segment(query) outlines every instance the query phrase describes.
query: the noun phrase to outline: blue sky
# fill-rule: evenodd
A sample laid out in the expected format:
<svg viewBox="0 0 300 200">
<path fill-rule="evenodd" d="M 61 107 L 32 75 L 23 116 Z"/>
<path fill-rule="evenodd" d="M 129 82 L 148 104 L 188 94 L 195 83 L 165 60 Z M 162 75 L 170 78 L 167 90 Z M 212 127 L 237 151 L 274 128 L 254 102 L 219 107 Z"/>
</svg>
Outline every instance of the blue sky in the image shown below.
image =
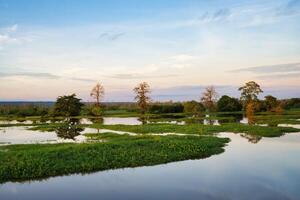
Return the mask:
<svg viewBox="0 0 300 200">
<path fill-rule="evenodd" d="M 198 1 L 155 0 L 151 1 L 133 0 L 90 1 L 42 0 L 38 1 L 0 0 L 0 100 L 53 100 L 60 95 L 75 93 L 85 100 L 90 101 L 89 93 L 93 85 L 98 81 L 102 83 L 106 90 L 105 101 L 133 101 L 132 88 L 141 81 L 148 81 L 152 88 L 154 100 L 181 100 L 198 99 L 206 85 L 215 85 L 221 94 L 228 94 L 238 97 L 237 88 L 247 81 L 254 80 L 260 83 L 266 94 L 272 94 L 280 98 L 299 97 L 300 75 L 300 0 L 286 0 L 228 1 L 224 0 Z"/>
</svg>

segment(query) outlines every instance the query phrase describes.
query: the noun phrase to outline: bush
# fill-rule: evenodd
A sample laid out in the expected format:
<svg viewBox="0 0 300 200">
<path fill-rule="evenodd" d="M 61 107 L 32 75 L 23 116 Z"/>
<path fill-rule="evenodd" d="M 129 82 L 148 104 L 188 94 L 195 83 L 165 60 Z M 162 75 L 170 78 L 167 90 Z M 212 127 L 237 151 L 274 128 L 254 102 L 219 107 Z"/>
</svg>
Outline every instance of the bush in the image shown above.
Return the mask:
<svg viewBox="0 0 300 200">
<path fill-rule="evenodd" d="M 199 115 L 205 111 L 205 108 L 203 104 L 195 101 L 187 101 L 189 102 L 185 102 L 184 105 L 184 112 L 187 113 L 193 114 L 195 115 Z"/>
<path fill-rule="evenodd" d="M 46 105 L 42 105 L 31 103 L 30 104 L 26 103 L 21 103 L 19 104 L 14 104 L 16 105 L 10 104 L 6 104 L 0 105 L 0 115 L 3 116 L 10 116 L 10 115 L 23 117 L 30 116 L 44 116 L 48 114 L 50 110 L 50 107 Z"/>
<path fill-rule="evenodd" d="M 183 112 L 184 108 L 184 106 L 180 103 L 154 103 L 156 104 L 151 104 L 148 111 L 151 113 L 157 114 L 164 113 L 179 113 Z"/>
<path fill-rule="evenodd" d="M 282 105 L 284 109 L 287 109 L 300 108 L 300 98 L 292 98 L 290 99 L 282 100 Z"/>
</svg>

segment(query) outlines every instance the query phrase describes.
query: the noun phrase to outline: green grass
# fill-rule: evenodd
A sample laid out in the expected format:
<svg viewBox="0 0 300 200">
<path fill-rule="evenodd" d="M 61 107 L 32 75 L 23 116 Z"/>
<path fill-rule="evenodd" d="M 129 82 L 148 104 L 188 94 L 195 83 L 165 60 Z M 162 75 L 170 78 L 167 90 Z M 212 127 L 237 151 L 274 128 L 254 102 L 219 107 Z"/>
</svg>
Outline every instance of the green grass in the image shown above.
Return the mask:
<svg viewBox="0 0 300 200">
<path fill-rule="evenodd" d="M 300 119 L 300 112 L 296 110 L 288 110 L 290 111 L 285 111 L 281 114 L 271 113 L 270 112 L 258 113 L 258 115 L 255 115 L 255 123 L 262 124 L 268 124 L 272 125 L 281 124 L 300 124 L 300 121 L 297 119 Z"/>
<path fill-rule="evenodd" d="M 255 123 L 260 124 L 267 124 L 271 125 L 273 124 L 275 125 L 278 124 L 276 125 L 281 124 L 300 124 L 300 120 L 294 119 L 255 119 Z"/>
<path fill-rule="evenodd" d="M 222 132 L 246 133 L 251 135 L 255 135 L 267 137 L 275 137 L 283 135 L 284 133 L 295 132 L 299 132 L 300 130 L 295 128 L 289 127 L 272 127 L 256 126 L 252 126 L 241 124 L 234 123 L 236 124 L 226 124 L 218 126 L 214 125 L 190 124 L 186 125 L 166 124 L 157 124 L 135 125 L 106 125 L 94 124 L 89 127 L 122 131 L 136 133 L 140 133 L 144 134 L 151 133 L 176 133 L 193 134 L 197 134 L 204 135 Z"/>
<path fill-rule="evenodd" d="M 194 136 L 149 136 L 145 135 L 139 136 L 130 136 L 126 135 L 118 136 L 110 134 L 103 135 L 98 135 L 96 139 L 104 139 L 108 142 L 98 143 L 70 144 L 34 145 L 16 145 L 0 147 L 0 182 L 37 179 L 60 175 L 65 175 L 75 173 L 84 173 L 110 169 L 129 167 L 147 166 L 190 159 L 196 159 L 205 158 L 215 154 L 223 153 L 223 148 L 229 140 L 228 138 L 220 138 L 209 136 L 198 137 Z"/>
</svg>

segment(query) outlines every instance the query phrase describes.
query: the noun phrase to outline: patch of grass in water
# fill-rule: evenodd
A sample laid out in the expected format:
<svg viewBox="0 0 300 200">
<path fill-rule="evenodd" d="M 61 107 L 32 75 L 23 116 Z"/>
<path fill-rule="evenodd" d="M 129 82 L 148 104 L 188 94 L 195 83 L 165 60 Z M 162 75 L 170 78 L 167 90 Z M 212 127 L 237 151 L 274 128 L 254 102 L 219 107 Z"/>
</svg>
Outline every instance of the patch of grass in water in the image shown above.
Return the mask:
<svg viewBox="0 0 300 200">
<path fill-rule="evenodd" d="M 224 132 L 244 133 L 261 136 L 268 137 L 275 137 L 283 135 L 284 133 L 295 132 L 299 132 L 300 130 L 295 128 L 289 127 L 275 127 L 253 126 L 235 123 L 233 124 L 226 124 L 218 126 L 214 125 L 190 124 L 185 125 L 167 124 L 157 124 L 135 125 L 101 125 L 97 124 L 91 125 L 91 127 L 98 128 L 129 132 L 146 134 L 149 133 L 174 133 L 195 134 L 206 135 L 215 133 Z"/>
<path fill-rule="evenodd" d="M 215 154 L 223 153 L 225 144 L 229 142 L 229 138 L 220 138 L 209 136 L 198 137 L 192 136 L 155 136 L 143 135 L 139 136 L 119 135 L 113 135 L 109 133 L 102 136 L 99 134 L 95 136 L 101 138 L 105 137 L 109 142 L 101 143 L 65 144 L 54 144 L 50 145 L 46 144 L 42 145 L 38 144 L 32 145 L 16 145 L 0 147 L 0 182 L 19 180 L 27 180 L 76 173 L 83 173 L 111 169 L 130 167 L 147 166 L 190 159 L 196 159 L 205 158 Z"/>
</svg>

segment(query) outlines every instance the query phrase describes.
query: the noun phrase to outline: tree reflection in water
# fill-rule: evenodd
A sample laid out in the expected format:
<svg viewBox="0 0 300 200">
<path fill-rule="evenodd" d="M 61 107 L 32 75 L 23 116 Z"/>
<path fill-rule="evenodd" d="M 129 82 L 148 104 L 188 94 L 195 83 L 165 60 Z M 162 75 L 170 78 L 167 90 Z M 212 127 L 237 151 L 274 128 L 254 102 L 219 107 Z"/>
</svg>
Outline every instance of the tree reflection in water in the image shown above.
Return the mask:
<svg viewBox="0 0 300 200">
<path fill-rule="evenodd" d="M 75 139 L 75 137 L 81 134 L 79 133 L 84 130 L 84 129 L 79 126 L 79 120 L 77 119 L 66 119 L 66 122 L 64 123 L 55 130 L 56 133 L 59 138 L 68 139 L 76 140 Z"/>
<path fill-rule="evenodd" d="M 260 136 L 253 135 L 242 133 L 241 132 L 240 136 L 245 138 L 248 139 L 249 142 L 252 143 L 257 143 L 263 138 Z"/>
<path fill-rule="evenodd" d="M 268 126 L 273 127 L 278 127 L 278 122 L 274 122 L 270 121 L 272 122 L 267 123 Z"/>
<path fill-rule="evenodd" d="M 104 123 L 104 119 L 102 117 L 98 117 L 97 118 L 93 118 L 89 119 L 94 123 L 92 124 L 103 124 Z M 100 128 L 94 128 L 97 129 L 97 133 L 100 133 Z"/>
<path fill-rule="evenodd" d="M 103 124 L 104 120 L 102 117 L 99 117 L 95 118 L 90 118 L 90 119 L 93 123 L 94 124 Z"/>
<path fill-rule="evenodd" d="M 146 124 L 147 124 L 147 117 L 146 119 L 145 115 L 141 115 L 138 119 L 138 121 L 140 121 L 143 125 Z"/>
</svg>

